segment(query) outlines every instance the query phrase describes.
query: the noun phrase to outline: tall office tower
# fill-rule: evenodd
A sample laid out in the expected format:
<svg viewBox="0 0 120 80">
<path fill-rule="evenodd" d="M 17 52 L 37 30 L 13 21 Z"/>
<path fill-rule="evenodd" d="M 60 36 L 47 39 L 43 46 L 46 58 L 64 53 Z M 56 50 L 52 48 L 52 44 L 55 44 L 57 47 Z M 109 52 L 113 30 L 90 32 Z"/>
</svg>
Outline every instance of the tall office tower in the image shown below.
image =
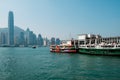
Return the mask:
<svg viewBox="0 0 120 80">
<path fill-rule="evenodd" d="M 8 20 L 8 30 L 9 28 L 8 32 L 9 30 L 8 34 L 9 32 L 8 41 L 9 46 L 10 45 L 14 45 L 14 16 L 12 11 L 9 11 Z"/>
<path fill-rule="evenodd" d="M 43 39 L 40 33 L 38 36 L 37 43 L 39 46 L 43 46 Z"/>
<path fill-rule="evenodd" d="M 24 45 L 25 43 L 25 41 L 24 32 L 20 32 L 19 39 L 19 45 Z"/>
<path fill-rule="evenodd" d="M 5 44 L 5 33 L 1 32 L 1 44 Z"/>
</svg>

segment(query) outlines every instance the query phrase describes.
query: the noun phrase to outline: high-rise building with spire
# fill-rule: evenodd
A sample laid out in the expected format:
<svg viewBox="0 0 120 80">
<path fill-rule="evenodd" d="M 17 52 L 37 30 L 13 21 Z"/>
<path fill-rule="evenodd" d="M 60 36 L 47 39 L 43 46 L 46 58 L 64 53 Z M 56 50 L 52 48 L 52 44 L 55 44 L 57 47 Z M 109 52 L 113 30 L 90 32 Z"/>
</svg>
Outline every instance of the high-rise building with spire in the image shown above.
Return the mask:
<svg viewBox="0 0 120 80">
<path fill-rule="evenodd" d="M 10 46 L 14 45 L 14 16 L 12 11 L 9 11 L 8 18 L 8 34 L 9 32 L 8 37 L 8 43 Z"/>
</svg>

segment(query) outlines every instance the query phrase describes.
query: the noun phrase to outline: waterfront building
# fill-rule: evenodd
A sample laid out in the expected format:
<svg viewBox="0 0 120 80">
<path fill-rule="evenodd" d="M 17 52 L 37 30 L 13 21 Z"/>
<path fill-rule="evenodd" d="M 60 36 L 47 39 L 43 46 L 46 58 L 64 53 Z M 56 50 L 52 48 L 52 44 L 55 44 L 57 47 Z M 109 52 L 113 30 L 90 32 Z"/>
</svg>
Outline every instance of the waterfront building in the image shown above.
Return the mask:
<svg viewBox="0 0 120 80">
<path fill-rule="evenodd" d="M 50 41 L 46 38 L 48 37 L 45 37 L 43 40 L 43 46 L 48 46 L 50 44 L 48 42 Z"/>
<path fill-rule="evenodd" d="M 33 43 L 33 32 L 31 31 L 30 30 L 29 35 L 28 44 L 31 45 L 33 45 L 34 41 Z"/>
<path fill-rule="evenodd" d="M 5 33 L 1 33 L 1 44 L 5 44 Z"/>
<path fill-rule="evenodd" d="M 56 45 L 60 45 L 60 41 L 61 42 L 59 38 L 56 38 Z"/>
<path fill-rule="evenodd" d="M 37 42 L 38 46 L 43 46 L 43 39 L 40 33 L 38 36 Z"/>
<path fill-rule="evenodd" d="M 51 45 L 55 45 L 55 38 L 53 36 L 51 39 Z"/>
<path fill-rule="evenodd" d="M 27 30 L 25 32 L 25 46 L 28 46 L 29 42 L 29 35 L 30 31 L 28 27 Z"/>
<path fill-rule="evenodd" d="M 32 32 L 34 31 L 30 31 L 28 27 L 25 33 L 25 45 L 27 46 L 36 45 L 37 43 L 36 35 Z"/>
<path fill-rule="evenodd" d="M 25 33 L 25 40 L 27 41 L 25 41 L 27 46 L 30 45 L 30 31 L 28 27 Z"/>
<path fill-rule="evenodd" d="M 32 36 L 33 35 L 32 37 L 33 43 L 31 44 L 36 45 L 37 45 L 37 38 L 35 34 L 33 32 Z"/>
<path fill-rule="evenodd" d="M 50 41 L 51 40 L 47 39 L 47 46 L 50 46 Z"/>
<path fill-rule="evenodd" d="M 8 43 L 8 33 L 1 32 L 0 35 L 0 44 L 3 45 L 7 45 Z"/>
<path fill-rule="evenodd" d="M 15 46 L 18 46 L 19 44 L 19 37 L 17 36 L 15 36 L 14 41 Z"/>
<path fill-rule="evenodd" d="M 21 32 L 19 36 L 19 45 L 25 45 L 25 41 L 24 32 Z"/>
<path fill-rule="evenodd" d="M 8 36 L 9 34 L 8 38 L 9 36 L 8 40 L 8 44 L 11 46 L 15 45 L 14 44 L 14 16 L 12 11 L 9 11 L 8 20 L 8 34 L 9 32 Z"/>
</svg>

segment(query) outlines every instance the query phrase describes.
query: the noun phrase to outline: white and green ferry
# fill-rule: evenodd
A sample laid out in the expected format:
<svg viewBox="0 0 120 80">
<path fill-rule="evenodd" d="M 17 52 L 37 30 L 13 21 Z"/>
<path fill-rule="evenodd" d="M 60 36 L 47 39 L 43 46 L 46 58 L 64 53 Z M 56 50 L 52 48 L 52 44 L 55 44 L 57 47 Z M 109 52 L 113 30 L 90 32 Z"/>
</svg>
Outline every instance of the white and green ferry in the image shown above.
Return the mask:
<svg viewBox="0 0 120 80">
<path fill-rule="evenodd" d="M 115 44 L 117 45 L 108 44 L 102 45 L 98 44 L 100 45 L 81 45 L 79 48 L 79 52 L 81 53 L 88 54 L 101 55 L 120 55 L 120 44 Z"/>
<path fill-rule="evenodd" d="M 114 37 L 101 37 L 100 35 L 88 34 L 80 34 L 78 37 L 78 41 L 79 53 L 89 54 L 102 55 L 120 55 L 120 36 Z"/>
</svg>

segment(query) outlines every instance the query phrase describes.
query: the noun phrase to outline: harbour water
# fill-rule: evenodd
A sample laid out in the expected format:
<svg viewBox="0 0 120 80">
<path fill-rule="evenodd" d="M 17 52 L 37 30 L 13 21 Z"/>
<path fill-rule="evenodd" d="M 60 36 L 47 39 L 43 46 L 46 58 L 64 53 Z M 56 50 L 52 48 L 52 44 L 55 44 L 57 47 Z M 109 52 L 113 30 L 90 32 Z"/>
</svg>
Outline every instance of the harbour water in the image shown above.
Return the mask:
<svg viewBox="0 0 120 80">
<path fill-rule="evenodd" d="M 98 56 L 92 55 L 74 54 L 67 54 L 51 53 L 49 52 L 49 48 L 45 47 L 41 47 L 43 48 L 38 48 L 34 49 L 30 48 L 0 48 L 0 80 L 120 80 L 120 57 L 113 56 Z"/>
</svg>

